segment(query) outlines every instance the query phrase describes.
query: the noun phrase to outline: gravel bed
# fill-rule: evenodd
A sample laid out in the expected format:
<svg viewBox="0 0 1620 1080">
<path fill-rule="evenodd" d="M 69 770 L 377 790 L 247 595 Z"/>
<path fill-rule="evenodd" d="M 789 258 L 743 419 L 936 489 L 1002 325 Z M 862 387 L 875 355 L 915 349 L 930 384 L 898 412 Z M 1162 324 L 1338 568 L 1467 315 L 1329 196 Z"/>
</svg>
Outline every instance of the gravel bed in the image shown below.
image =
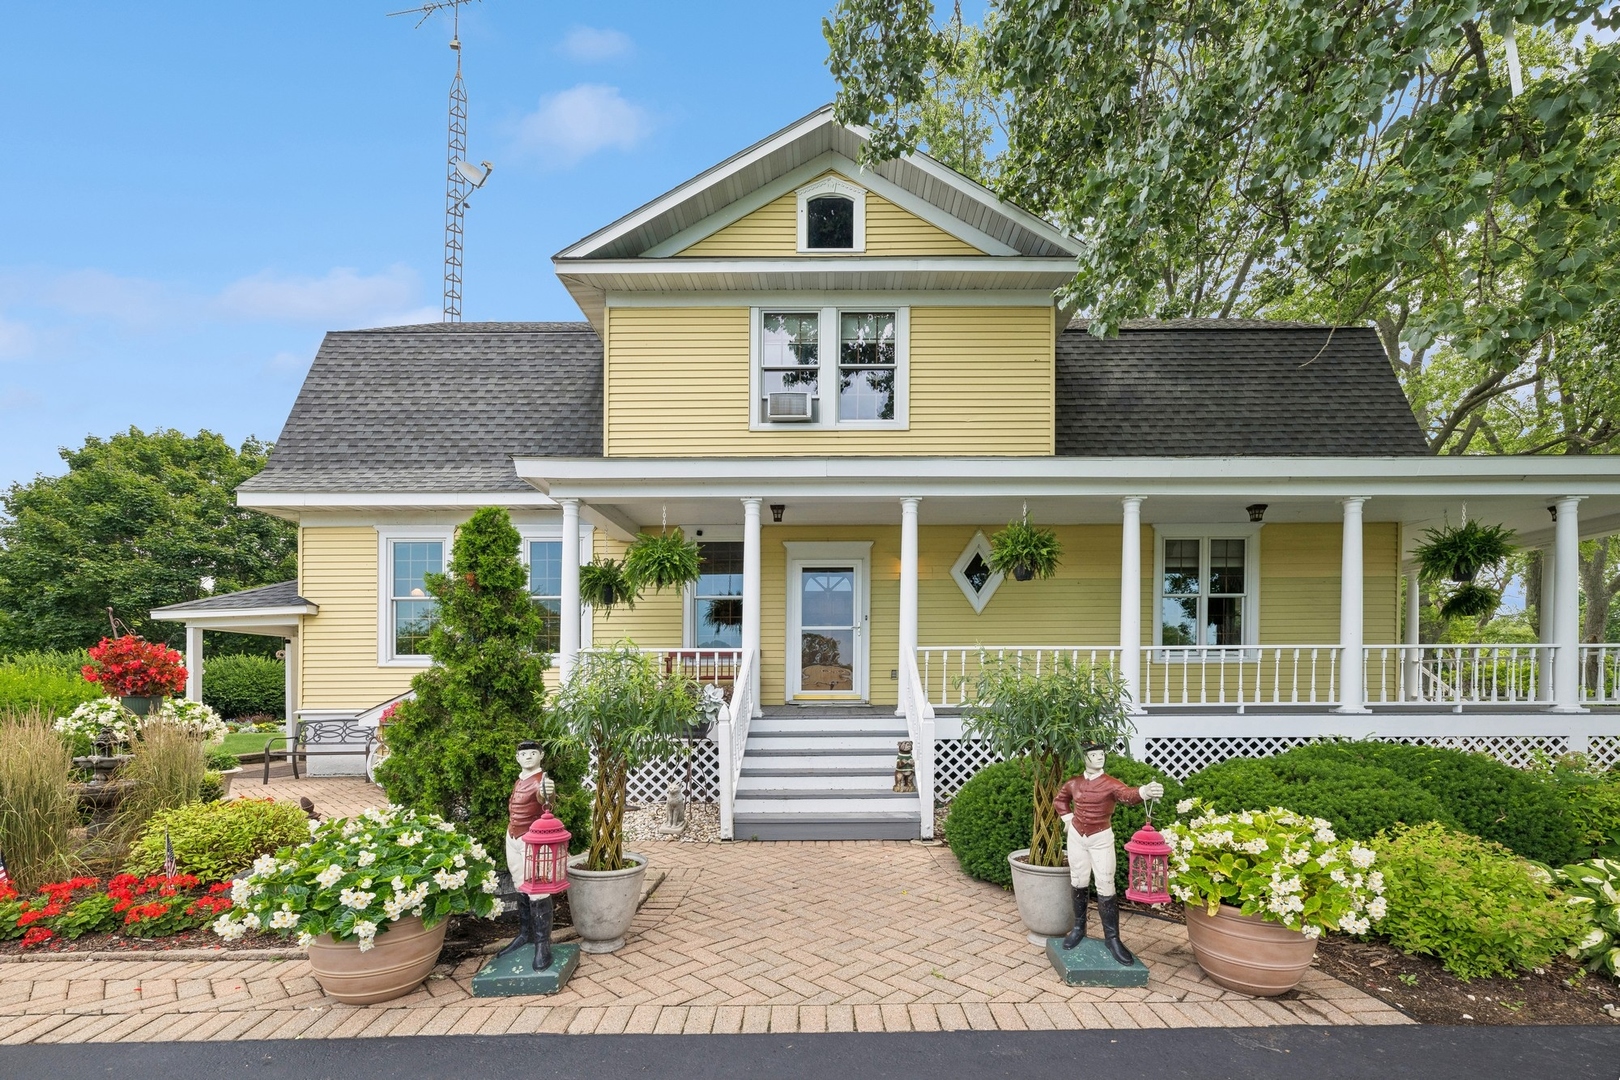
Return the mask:
<svg viewBox="0 0 1620 1080">
<path fill-rule="evenodd" d="M 625 841 L 640 844 L 661 842 L 710 843 L 719 841 L 719 825 L 718 804 L 694 802 L 688 805 L 686 830 L 678 837 L 661 836 L 658 830 L 666 821 L 666 809 L 662 804 L 627 809 L 624 830 Z"/>
</svg>

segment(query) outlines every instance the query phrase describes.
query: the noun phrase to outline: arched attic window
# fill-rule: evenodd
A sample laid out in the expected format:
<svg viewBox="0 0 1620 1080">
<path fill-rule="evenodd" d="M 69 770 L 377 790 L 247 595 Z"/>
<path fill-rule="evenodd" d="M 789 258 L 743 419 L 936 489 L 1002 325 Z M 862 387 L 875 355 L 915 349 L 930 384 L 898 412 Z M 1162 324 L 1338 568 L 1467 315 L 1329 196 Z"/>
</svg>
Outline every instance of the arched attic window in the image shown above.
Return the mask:
<svg viewBox="0 0 1620 1080">
<path fill-rule="evenodd" d="M 798 190 L 798 250 L 805 253 L 864 252 L 865 190 L 836 177 L 828 177 Z"/>
</svg>

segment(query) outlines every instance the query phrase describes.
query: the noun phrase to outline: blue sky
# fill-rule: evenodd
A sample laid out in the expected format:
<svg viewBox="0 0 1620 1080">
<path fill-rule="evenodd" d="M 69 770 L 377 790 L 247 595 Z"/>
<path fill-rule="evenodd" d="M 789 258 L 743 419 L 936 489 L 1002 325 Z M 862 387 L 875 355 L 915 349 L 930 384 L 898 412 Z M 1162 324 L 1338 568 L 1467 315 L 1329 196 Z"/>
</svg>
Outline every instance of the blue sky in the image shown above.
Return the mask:
<svg viewBox="0 0 1620 1080">
<path fill-rule="evenodd" d="M 412 0 L 343 0 L 321 4 L 5 4 L 12 45 L 0 70 L 6 167 L 0 174 L 6 220 L 0 238 L 0 486 L 63 469 L 56 448 L 136 425 L 275 437 L 325 330 L 439 318 L 447 86 L 453 69 L 449 19 L 384 18 Z M 549 258 L 562 247 L 832 98 L 819 26 L 830 2 L 548 4 L 489 0 L 468 7 L 461 24 L 470 107 L 469 156 L 495 162 L 495 173 L 468 211 L 465 319 L 577 319 L 580 314 L 552 275 Z"/>
</svg>

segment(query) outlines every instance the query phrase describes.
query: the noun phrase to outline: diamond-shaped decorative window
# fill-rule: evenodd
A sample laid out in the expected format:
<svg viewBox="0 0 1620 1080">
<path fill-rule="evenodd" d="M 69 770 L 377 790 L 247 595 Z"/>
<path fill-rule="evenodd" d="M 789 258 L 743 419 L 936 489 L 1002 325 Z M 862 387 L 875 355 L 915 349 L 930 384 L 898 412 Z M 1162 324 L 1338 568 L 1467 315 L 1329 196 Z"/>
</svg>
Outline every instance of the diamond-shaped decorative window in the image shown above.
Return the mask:
<svg viewBox="0 0 1620 1080">
<path fill-rule="evenodd" d="M 990 567 L 990 544 L 982 532 L 976 532 L 953 566 L 951 575 L 977 614 L 982 611 L 1003 580 L 1003 575 L 992 571 Z"/>
</svg>

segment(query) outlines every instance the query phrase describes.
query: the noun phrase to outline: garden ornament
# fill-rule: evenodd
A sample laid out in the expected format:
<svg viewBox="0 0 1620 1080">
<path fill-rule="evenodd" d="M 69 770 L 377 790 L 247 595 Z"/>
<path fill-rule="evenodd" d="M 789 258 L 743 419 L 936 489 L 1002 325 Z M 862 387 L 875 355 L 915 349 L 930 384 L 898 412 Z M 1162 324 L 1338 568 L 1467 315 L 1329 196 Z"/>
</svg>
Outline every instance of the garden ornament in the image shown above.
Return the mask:
<svg viewBox="0 0 1620 1080">
<path fill-rule="evenodd" d="M 1115 893 L 1116 854 L 1111 819 L 1117 802 L 1138 805 L 1146 799 L 1163 797 L 1163 786 L 1156 781 L 1134 788 L 1105 773 L 1106 751 L 1100 744 L 1087 744 L 1084 755 L 1084 772 L 1065 781 L 1054 800 L 1054 807 L 1067 826 L 1067 857 L 1069 862 L 1075 926 L 1063 940 L 1064 949 L 1073 949 L 1086 937 L 1088 886 L 1094 879 L 1105 946 L 1112 957 L 1123 966 L 1133 964 L 1134 957 L 1118 938 L 1118 899 Z"/>
<path fill-rule="evenodd" d="M 571 834 L 547 807 L 531 824 L 522 839 L 526 854 L 523 880 L 519 887 L 521 908 L 529 912 L 528 923 L 535 947 L 532 968 L 536 971 L 543 971 L 552 966 L 553 895 L 568 889 L 568 850 Z M 500 955 L 505 955 L 513 948 L 509 946 Z"/>
<path fill-rule="evenodd" d="M 898 745 L 898 753 L 895 767 L 893 791 L 897 793 L 911 793 L 916 791 L 915 767 L 912 755 L 913 744 L 911 740 L 899 740 Z"/>
<path fill-rule="evenodd" d="M 524 883 L 528 848 L 523 839 L 531 825 L 545 813 L 554 787 L 542 770 L 542 751 L 537 741 L 525 740 L 518 743 L 515 755 L 520 771 L 509 800 L 509 822 L 505 840 L 505 851 L 508 870 L 515 883 Z M 520 899 L 518 906 L 520 929 L 518 937 L 497 955 L 504 956 L 527 944 L 536 943 L 535 927 L 530 903 Z"/>
<path fill-rule="evenodd" d="M 674 780 L 669 786 L 666 797 L 666 822 L 656 830 L 663 836 L 677 836 L 685 831 L 687 823 L 687 804 L 682 783 Z"/>
</svg>

